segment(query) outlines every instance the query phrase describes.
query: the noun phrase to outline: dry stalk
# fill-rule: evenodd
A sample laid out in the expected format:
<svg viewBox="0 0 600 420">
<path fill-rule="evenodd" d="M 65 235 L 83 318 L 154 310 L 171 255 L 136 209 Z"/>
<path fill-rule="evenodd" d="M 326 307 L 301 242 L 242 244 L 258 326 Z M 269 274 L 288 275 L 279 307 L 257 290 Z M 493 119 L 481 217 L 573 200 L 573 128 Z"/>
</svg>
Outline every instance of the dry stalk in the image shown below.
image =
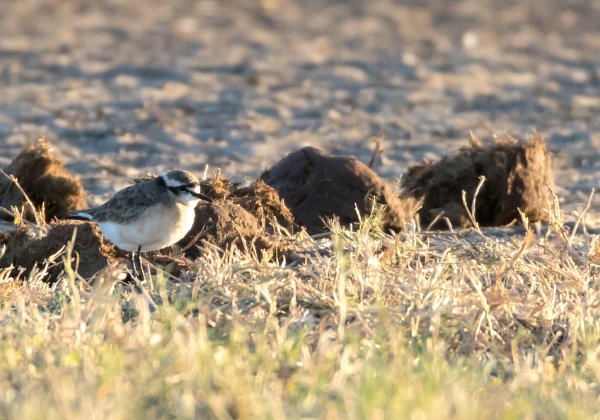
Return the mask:
<svg viewBox="0 0 600 420">
<path fill-rule="evenodd" d="M 583 209 L 580 213 L 575 223 L 568 241 L 571 245 L 579 226 L 583 220 L 583 219 L 585 215 L 589 210 L 595 193 L 595 189 L 592 189 L 592 190 L 585 205 Z M 583 225 L 584 229 L 585 231 L 585 225 Z"/>
<path fill-rule="evenodd" d="M 374 141 L 375 141 L 375 147 L 373 153 L 369 162 L 368 165 L 369 168 L 372 168 L 378 156 L 384 152 L 384 149 L 382 145 L 383 137 L 381 134 L 380 136 L 376 137 Z"/>
<path fill-rule="evenodd" d="M 41 220 L 36 208 L 30 199 L 27 194 L 21 186 L 16 178 L 12 175 L 7 174 L 4 170 L 0 169 L 0 173 L 1 173 L 13 183 L 21 193 L 26 201 L 30 208 L 33 213 L 36 225 L 41 226 L 45 225 L 42 218 Z"/>
<path fill-rule="evenodd" d="M 472 224 L 476 232 L 478 232 L 481 236 L 485 237 L 482 232 L 476 219 L 476 200 L 479 193 L 482 187 L 486 180 L 485 176 L 480 176 L 478 185 L 475 190 L 472 201 L 470 210 L 467 202 L 466 195 L 466 191 L 462 190 L 462 201 L 470 221 Z"/>
</svg>

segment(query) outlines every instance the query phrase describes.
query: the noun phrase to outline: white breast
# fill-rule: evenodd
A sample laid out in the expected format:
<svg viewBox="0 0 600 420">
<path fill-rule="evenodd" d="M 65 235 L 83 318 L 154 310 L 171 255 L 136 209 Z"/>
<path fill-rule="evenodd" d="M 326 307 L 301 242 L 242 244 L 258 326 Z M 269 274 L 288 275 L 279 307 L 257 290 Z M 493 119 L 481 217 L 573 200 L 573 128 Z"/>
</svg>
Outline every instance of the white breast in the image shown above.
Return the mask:
<svg viewBox="0 0 600 420">
<path fill-rule="evenodd" d="M 137 251 L 140 245 L 142 251 L 150 251 L 160 249 L 172 245 L 184 237 L 193 225 L 195 214 L 195 208 L 178 203 L 170 206 L 160 204 L 150 208 L 143 213 L 132 223 L 122 224 L 111 222 L 100 222 L 99 226 L 104 236 L 119 248 L 128 251 Z"/>
</svg>

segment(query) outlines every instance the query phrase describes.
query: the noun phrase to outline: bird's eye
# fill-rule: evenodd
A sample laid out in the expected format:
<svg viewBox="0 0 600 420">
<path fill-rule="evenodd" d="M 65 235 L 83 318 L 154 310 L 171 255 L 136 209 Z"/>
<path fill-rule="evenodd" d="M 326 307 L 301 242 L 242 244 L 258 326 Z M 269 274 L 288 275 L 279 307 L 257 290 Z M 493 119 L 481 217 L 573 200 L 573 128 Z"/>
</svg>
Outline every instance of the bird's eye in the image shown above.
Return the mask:
<svg viewBox="0 0 600 420">
<path fill-rule="evenodd" d="M 187 186 L 183 185 L 182 185 L 178 187 L 178 190 L 183 192 L 186 191 L 187 191 Z"/>
</svg>

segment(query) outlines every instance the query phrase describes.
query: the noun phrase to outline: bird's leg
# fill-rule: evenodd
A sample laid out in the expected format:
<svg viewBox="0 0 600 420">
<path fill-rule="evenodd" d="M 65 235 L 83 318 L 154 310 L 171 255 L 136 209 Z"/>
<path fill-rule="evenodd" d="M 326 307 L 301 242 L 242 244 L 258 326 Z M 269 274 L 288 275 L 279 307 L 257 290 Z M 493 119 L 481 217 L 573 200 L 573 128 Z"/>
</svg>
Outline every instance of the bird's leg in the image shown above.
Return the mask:
<svg viewBox="0 0 600 420">
<path fill-rule="evenodd" d="M 138 248 L 136 255 L 138 264 L 139 272 L 138 278 L 144 282 L 147 283 L 147 279 L 146 279 L 144 270 L 142 265 L 141 256 L 141 244 Z"/>
<path fill-rule="evenodd" d="M 140 252 L 139 247 L 137 252 L 131 250 L 130 255 L 130 260 L 132 264 L 132 272 L 130 277 L 132 284 L 133 288 L 137 293 L 141 293 L 142 291 L 139 283 L 142 278 L 143 273 L 140 273 L 141 264 L 138 263 Z"/>
<path fill-rule="evenodd" d="M 141 250 L 141 246 L 138 246 L 137 251 L 133 252 L 134 257 L 133 258 L 134 272 L 135 274 L 137 279 L 141 279 L 141 273 L 140 271 L 141 267 L 140 254 Z"/>
<path fill-rule="evenodd" d="M 141 251 L 141 246 L 138 246 L 138 247 L 137 251 L 132 251 L 130 254 L 132 264 L 132 268 L 134 276 L 137 280 L 143 280 L 143 273 L 140 255 Z"/>
<path fill-rule="evenodd" d="M 138 275 L 136 263 L 135 251 L 131 251 L 130 254 L 130 260 L 132 264 L 132 270 L 135 277 L 138 277 Z"/>
</svg>

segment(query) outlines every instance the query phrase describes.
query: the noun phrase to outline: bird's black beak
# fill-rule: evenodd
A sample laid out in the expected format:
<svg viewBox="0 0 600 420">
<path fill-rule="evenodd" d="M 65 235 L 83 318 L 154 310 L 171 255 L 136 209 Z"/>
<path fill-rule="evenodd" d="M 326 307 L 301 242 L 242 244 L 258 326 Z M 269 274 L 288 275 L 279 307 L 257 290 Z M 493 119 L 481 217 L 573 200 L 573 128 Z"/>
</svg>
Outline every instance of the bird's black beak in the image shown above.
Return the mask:
<svg viewBox="0 0 600 420">
<path fill-rule="evenodd" d="M 202 199 L 210 203 L 214 202 L 213 201 L 212 198 L 202 193 L 197 192 L 188 189 L 187 191 L 192 195 L 197 198 Z"/>
</svg>

